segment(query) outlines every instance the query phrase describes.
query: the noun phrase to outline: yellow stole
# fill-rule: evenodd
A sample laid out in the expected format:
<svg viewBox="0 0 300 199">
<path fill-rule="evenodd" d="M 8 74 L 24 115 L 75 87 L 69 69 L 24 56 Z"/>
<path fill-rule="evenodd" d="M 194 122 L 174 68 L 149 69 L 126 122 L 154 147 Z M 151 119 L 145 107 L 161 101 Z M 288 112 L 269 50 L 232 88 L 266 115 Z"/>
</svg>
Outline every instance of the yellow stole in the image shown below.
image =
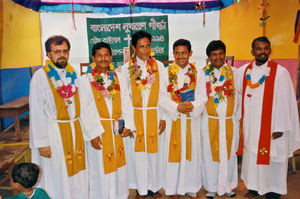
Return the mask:
<svg viewBox="0 0 300 199">
<path fill-rule="evenodd" d="M 158 103 L 159 89 L 159 71 L 157 67 L 157 72 L 155 72 L 155 82 L 151 86 L 150 94 L 147 107 L 151 108 L 156 107 L 153 109 L 146 109 L 146 117 L 147 121 L 146 126 L 146 130 L 147 152 L 150 153 L 158 153 L 158 137 L 157 114 L 157 110 L 156 108 Z M 131 81 L 131 85 L 132 99 L 134 108 L 134 119 L 137 133 L 136 137 L 135 146 L 135 152 L 146 152 L 145 145 L 144 127 L 143 110 L 140 108 L 143 108 L 143 105 L 141 92 L 136 85 L 135 80 L 131 78 L 130 83 Z"/>
<path fill-rule="evenodd" d="M 119 135 L 115 135 L 112 131 L 111 120 L 101 120 L 101 123 L 105 131 L 102 135 L 102 143 L 103 149 L 102 147 L 103 156 L 104 172 L 105 174 L 117 171 L 117 168 L 121 167 L 126 165 L 125 152 L 123 141 L 122 137 Z M 111 118 L 104 98 L 101 91 L 97 90 L 91 83 L 91 86 L 95 101 L 100 118 L 115 119 L 120 119 L 122 111 L 121 108 L 121 99 L 120 92 L 117 92 L 112 98 L 112 116 Z M 116 84 L 120 84 L 117 76 L 115 76 L 116 80 Z M 113 135 L 115 140 L 113 142 Z M 113 146 L 115 141 L 115 147 Z"/>
<path fill-rule="evenodd" d="M 79 120 L 78 119 L 74 121 L 75 135 L 75 150 L 74 152 L 73 144 L 72 131 L 70 122 L 63 122 L 65 123 L 58 122 L 58 124 L 61 136 L 67 169 L 68 176 L 73 176 L 81 170 L 85 170 L 85 149 L 83 137 Z M 69 114 L 66 108 L 65 100 L 58 94 L 51 81 L 47 74 L 50 70 L 47 64 L 43 68 L 46 73 L 49 84 L 52 91 L 56 107 L 57 113 L 57 120 L 67 121 L 70 120 Z M 75 106 L 75 118 L 78 118 L 80 115 L 80 104 L 78 90 L 74 96 Z"/>
<path fill-rule="evenodd" d="M 179 118 L 175 121 L 176 122 L 172 121 L 171 132 L 169 150 L 169 162 L 180 162 L 181 158 L 181 118 Z M 192 151 L 191 146 L 191 121 L 190 114 L 185 115 L 189 118 L 186 119 L 186 133 L 187 131 L 186 138 L 186 160 L 192 161 L 191 160 L 191 155 Z M 195 75 L 195 84 L 188 85 L 190 89 L 196 89 L 197 81 L 197 72 L 196 70 L 194 71 Z M 172 99 L 172 95 L 171 98 L 174 102 L 177 102 Z M 171 66 L 169 66 L 169 72 Z M 179 117 L 181 117 L 181 114 L 179 114 Z"/>
<path fill-rule="evenodd" d="M 208 124 L 209 132 L 210 144 L 213 161 L 218 162 L 220 161 L 219 156 L 219 119 L 212 118 L 208 117 Z M 232 118 L 228 119 L 226 119 L 226 137 L 227 151 L 228 161 L 230 158 L 231 151 L 233 132 L 233 122 Z M 206 108 L 208 116 L 219 117 L 217 113 L 216 108 L 214 101 L 214 97 L 208 96 L 208 100 L 206 104 Z M 232 117 L 234 110 L 234 96 L 229 96 L 231 97 L 227 97 L 227 104 L 226 117 L 231 117 Z M 234 84 L 233 73 L 231 67 L 229 76 L 232 76 L 232 87 L 234 91 L 235 89 Z"/>
<path fill-rule="evenodd" d="M 114 148 L 113 134 L 111 126 L 111 120 L 101 120 L 101 123 L 105 131 L 102 135 L 102 144 L 103 148 L 102 149 L 103 158 L 104 172 L 105 174 L 117 171 L 117 168 L 124 166 L 126 163 L 123 139 L 120 135 L 114 135 L 115 145 Z M 113 119 L 119 119 L 122 113 L 121 104 L 121 99 L 120 92 L 117 92 L 112 98 L 112 105 L 113 109 L 112 113 L 112 117 L 110 117 L 108 109 L 101 91 L 97 90 L 91 83 L 91 86 L 96 104 L 99 116 L 102 118 Z M 119 84 L 118 78 L 116 75 L 116 83 Z"/>
</svg>

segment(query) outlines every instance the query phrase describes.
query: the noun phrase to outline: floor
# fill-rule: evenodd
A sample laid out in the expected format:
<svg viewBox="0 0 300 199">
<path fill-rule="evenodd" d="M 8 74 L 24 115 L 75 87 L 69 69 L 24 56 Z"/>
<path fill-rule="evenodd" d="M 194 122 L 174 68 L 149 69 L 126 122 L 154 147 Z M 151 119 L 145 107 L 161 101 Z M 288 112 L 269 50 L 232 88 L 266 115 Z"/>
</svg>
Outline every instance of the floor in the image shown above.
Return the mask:
<svg viewBox="0 0 300 199">
<path fill-rule="evenodd" d="M 14 136 L 14 126 L 7 131 L 0 134 L 0 171 L 1 167 L 5 161 L 10 161 L 14 159 L 19 162 L 29 161 L 31 157 L 27 157 L 30 152 L 28 148 L 29 132 L 29 121 L 27 116 L 21 120 L 22 138 L 22 142 L 15 142 L 13 138 Z M 296 165 L 298 169 L 297 173 L 292 173 L 291 168 L 291 164 L 289 164 L 288 177 L 288 194 L 283 196 L 282 195 L 282 199 L 300 199 L 300 155 L 296 159 Z M 9 182 L 4 183 L 6 184 L 0 186 L 0 196 L 7 196 L 12 194 L 9 186 Z M 247 191 L 243 186 L 242 182 L 240 182 L 239 187 L 235 189 L 237 195 L 236 199 L 242 199 Z M 202 188 L 198 193 L 198 196 L 202 199 L 204 199 L 206 191 Z M 135 190 L 130 190 L 130 194 L 128 198 L 130 199 L 134 199 L 136 193 Z M 0 182 L 6 173 L 2 172 L 0 175 Z M 230 198 L 225 196 L 218 197 L 218 195 L 215 199 Z M 180 199 L 187 199 L 187 196 L 180 196 Z M 169 198 L 164 195 L 164 191 L 160 190 L 164 197 L 165 198 Z M 265 198 L 261 196 L 255 199 L 261 199 Z M 151 198 L 150 196 L 146 198 Z"/>
</svg>

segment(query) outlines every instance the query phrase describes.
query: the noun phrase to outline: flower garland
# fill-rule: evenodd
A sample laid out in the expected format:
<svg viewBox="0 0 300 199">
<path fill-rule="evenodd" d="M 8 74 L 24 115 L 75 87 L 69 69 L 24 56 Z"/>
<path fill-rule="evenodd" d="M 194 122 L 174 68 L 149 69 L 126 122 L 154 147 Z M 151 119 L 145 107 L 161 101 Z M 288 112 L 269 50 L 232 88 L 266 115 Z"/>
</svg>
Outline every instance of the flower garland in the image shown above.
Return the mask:
<svg viewBox="0 0 300 199">
<path fill-rule="evenodd" d="M 269 76 L 270 71 L 270 67 L 267 67 L 267 69 L 264 75 L 262 75 L 262 76 L 258 81 L 258 82 L 253 84 L 251 80 L 251 71 L 253 70 L 249 69 L 247 70 L 246 74 L 247 86 L 248 86 L 252 89 L 258 88 L 259 86 L 263 84 L 267 76 Z"/>
<path fill-rule="evenodd" d="M 88 66 L 87 73 L 91 75 L 88 76 L 91 84 L 98 90 L 102 92 L 103 97 L 107 98 L 112 97 L 120 91 L 120 85 L 116 82 L 117 75 L 112 64 L 109 65 L 109 68 L 106 73 L 107 74 L 103 73 L 96 67 L 94 67 L 96 63 L 92 63 L 92 64 Z M 108 80 L 106 84 L 109 86 L 105 87 L 105 83 L 103 78 L 106 74 L 108 77 Z"/>
<path fill-rule="evenodd" d="M 211 65 L 207 65 L 205 68 L 206 84 L 206 88 L 207 96 L 215 97 L 214 98 L 214 102 L 216 105 L 222 101 L 225 101 L 225 96 L 228 97 L 234 96 L 234 92 L 232 78 L 233 80 L 232 74 L 230 74 L 232 71 L 229 65 L 221 67 L 221 74 L 218 80 L 217 76 L 216 78 L 214 71 L 213 73 L 214 67 Z M 214 86 L 212 90 L 212 84 L 214 84 L 218 81 L 224 83 L 220 86 Z"/>
<path fill-rule="evenodd" d="M 46 60 L 46 68 L 47 74 L 51 81 L 58 94 L 63 98 L 64 98 L 67 104 L 71 104 L 73 102 L 69 99 L 73 96 L 74 96 L 78 89 L 79 88 L 75 85 L 77 78 L 77 76 L 73 68 L 68 63 L 66 67 L 65 66 L 66 73 L 65 77 L 65 81 L 62 80 L 59 75 L 55 68 L 54 64 L 50 60 Z"/>
<path fill-rule="evenodd" d="M 183 87 L 182 88 L 178 88 L 178 79 L 177 75 L 179 71 L 180 67 L 174 62 L 170 65 L 168 69 L 169 79 L 169 84 L 167 88 L 167 91 L 171 93 L 171 97 L 173 101 L 178 102 L 176 103 L 182 102 L 182 96 L 179 94 L 182 92 L 190 89 L 194 90 L 196 86 L 195 84 L 196 78 L 196 69 L 194 65 L 194 63 L 189 65 L 188 71 L 183 75 L 185 75 Z"/>
<path fill-rule="evenodd" d="M 158 68 L 157 63 L 155 58 L 151 56 L 150 57 L 147 61 L 147 67 L 146 65 L 147 72 L 148 74 L 146 78 L 142 79 L 142 75 L 141 66 L 138 65 L 136 56 L 134 56 L 129 62 L 129 67 L 128 69 L 130 74 L 130 78 L 134 80 L 138 89 L 141 90 L 146 90 L 146 85 L 152 85 L 155 81 L 155 74 L 158 70 Z"/>
</svg>

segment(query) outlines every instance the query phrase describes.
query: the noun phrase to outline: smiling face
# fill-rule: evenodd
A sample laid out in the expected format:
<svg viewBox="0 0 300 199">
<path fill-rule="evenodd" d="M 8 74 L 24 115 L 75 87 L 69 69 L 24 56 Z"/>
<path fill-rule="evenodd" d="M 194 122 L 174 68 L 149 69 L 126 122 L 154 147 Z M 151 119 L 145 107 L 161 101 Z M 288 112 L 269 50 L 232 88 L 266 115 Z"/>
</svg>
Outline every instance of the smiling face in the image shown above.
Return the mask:
<svg viewBox="0 0 300 199">
<path fill-rule="evenodd" d="M 176 64 L 180 66 L 181 68 L 185 68 L 189 62 L 189 59 L 192 54 L 192 51 L 189 51 L 187 46 L 183 45 L 178 45 L 180 46 L 176 46 L 174 50 L 173 55 L 175 59 Z"/>
<path fill-rule="evenodd" d="M 256 40 L 254 47 L 251 52 L 254 57 L 255 57 L 255 61 L 258 66 L 263 64 L 268 61 L 269 57 L 269 56 L 271 53 L 271 49 L 268 43 L 267 42 L 257 41 Z"/>
<path fill-rule="evenodd" d="M 66 42 L 64 42 L 60 45 L 56 45 L 53 43 L 50 45 L 51 49 L 47 54 L 47 55 L 51 61 L 55 64 L 56 67 L 61 68 L 65 68 L 67 65 L 69 57 L 69 51 L 68 46 Z"/>
<path fill-rule="evenodd" d="M 104 72 L 108 70 L 109 64 L 110 64 L 112 60 L 112 56 L 107 48 L 103 48 L 103 47 L 97 50 L 96 51 L 95 56 L 92 56 L 92 59 L 95 63 L 97 68 Z"/>
<path fill-rule="evenodd" d="M 226 55 L 223 49 L 220 49 L 212 51 L 210 53 L 209 59 L 213 67 L 217 68 L 217 69 L 221 68 L 224 64 L 226 59 Z"/>
<path fill-rule="evenodd" d="M 133 45 L 133 49 L 138 57 L 142 60 L 145 61 L 149 58 L 151 51 L 151 45 L 150 40 L 146 37 L 142 38 L 137 41 L 137 44 L 135 48 Z"/>
</svg>

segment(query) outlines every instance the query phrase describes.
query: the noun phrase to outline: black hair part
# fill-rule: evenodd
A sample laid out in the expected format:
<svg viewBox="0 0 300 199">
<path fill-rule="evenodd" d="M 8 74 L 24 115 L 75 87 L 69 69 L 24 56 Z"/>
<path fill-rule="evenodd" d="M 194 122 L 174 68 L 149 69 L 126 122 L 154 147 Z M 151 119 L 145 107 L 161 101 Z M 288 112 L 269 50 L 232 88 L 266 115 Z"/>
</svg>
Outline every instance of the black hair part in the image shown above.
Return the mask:
<svg viewBox="0 0 300 199">
<path fill-rule="evenodd" d="M 221 49 L 225 52 L 223 53 L 226 53 L 226 47 L 224 43 L 220 40 L 215 40 L 211 41 L 208 45 L 206 49 L 206 54 L 209 58 L 210 57 L 210 53 L 213 51 Z"/>
<path fill-rule="evenodd" d="M 173 45 L 173 51 L 175 51 L 175 48 L 178 46 L 186 46 L 187 47 L 189 52 L 191 51 L 191 45 L 190 41 L 189 41 L 185 39 L 180 39 L 176 41 L 175 41 Z"/>
<path fill-rule="evenodd" d="M 112 55 L 112 51 L 110 45 L 104 42 L 99 42 L 95 44 L 92 49 L 92 54 L 95 58 L 96 51 L 102 48 L 104 48 L 108 49 L 110 56 Z"/>
<path fill-rule="evenodd" d="M 132 44 L 135 48 L 136 47 L 138 40 L 144 38 L 148 38 L 151 44 L 152 35 L 147 32 L 142 30 L 141 30 L 137 32 L 135 32 L 132 36 Z"/>
<path fill-rule="evenodd" d="M 264 42 L 268 44 L 270 48 L 271 44 L 268 38 L 264 36 L 260 36 L 260 37 L 255 38 L 252 43 L 252 48 L 254 51 L 256 41 Z"/>
<path fill-rule="evenodd" d="M 56 35 L 54 36 L 53 36 L 47 39 L 47 41 L 45 43 L 45 47 L 46 53 L 49 53 L 51 50 L 51 44 L 57 45 L 61 45 L 64 42 L 66 42 L 68 47 L 68 50 L 70 50 L 70 43 L 67 38 L 64 37 L 60 35 Z"/>
</svg>

